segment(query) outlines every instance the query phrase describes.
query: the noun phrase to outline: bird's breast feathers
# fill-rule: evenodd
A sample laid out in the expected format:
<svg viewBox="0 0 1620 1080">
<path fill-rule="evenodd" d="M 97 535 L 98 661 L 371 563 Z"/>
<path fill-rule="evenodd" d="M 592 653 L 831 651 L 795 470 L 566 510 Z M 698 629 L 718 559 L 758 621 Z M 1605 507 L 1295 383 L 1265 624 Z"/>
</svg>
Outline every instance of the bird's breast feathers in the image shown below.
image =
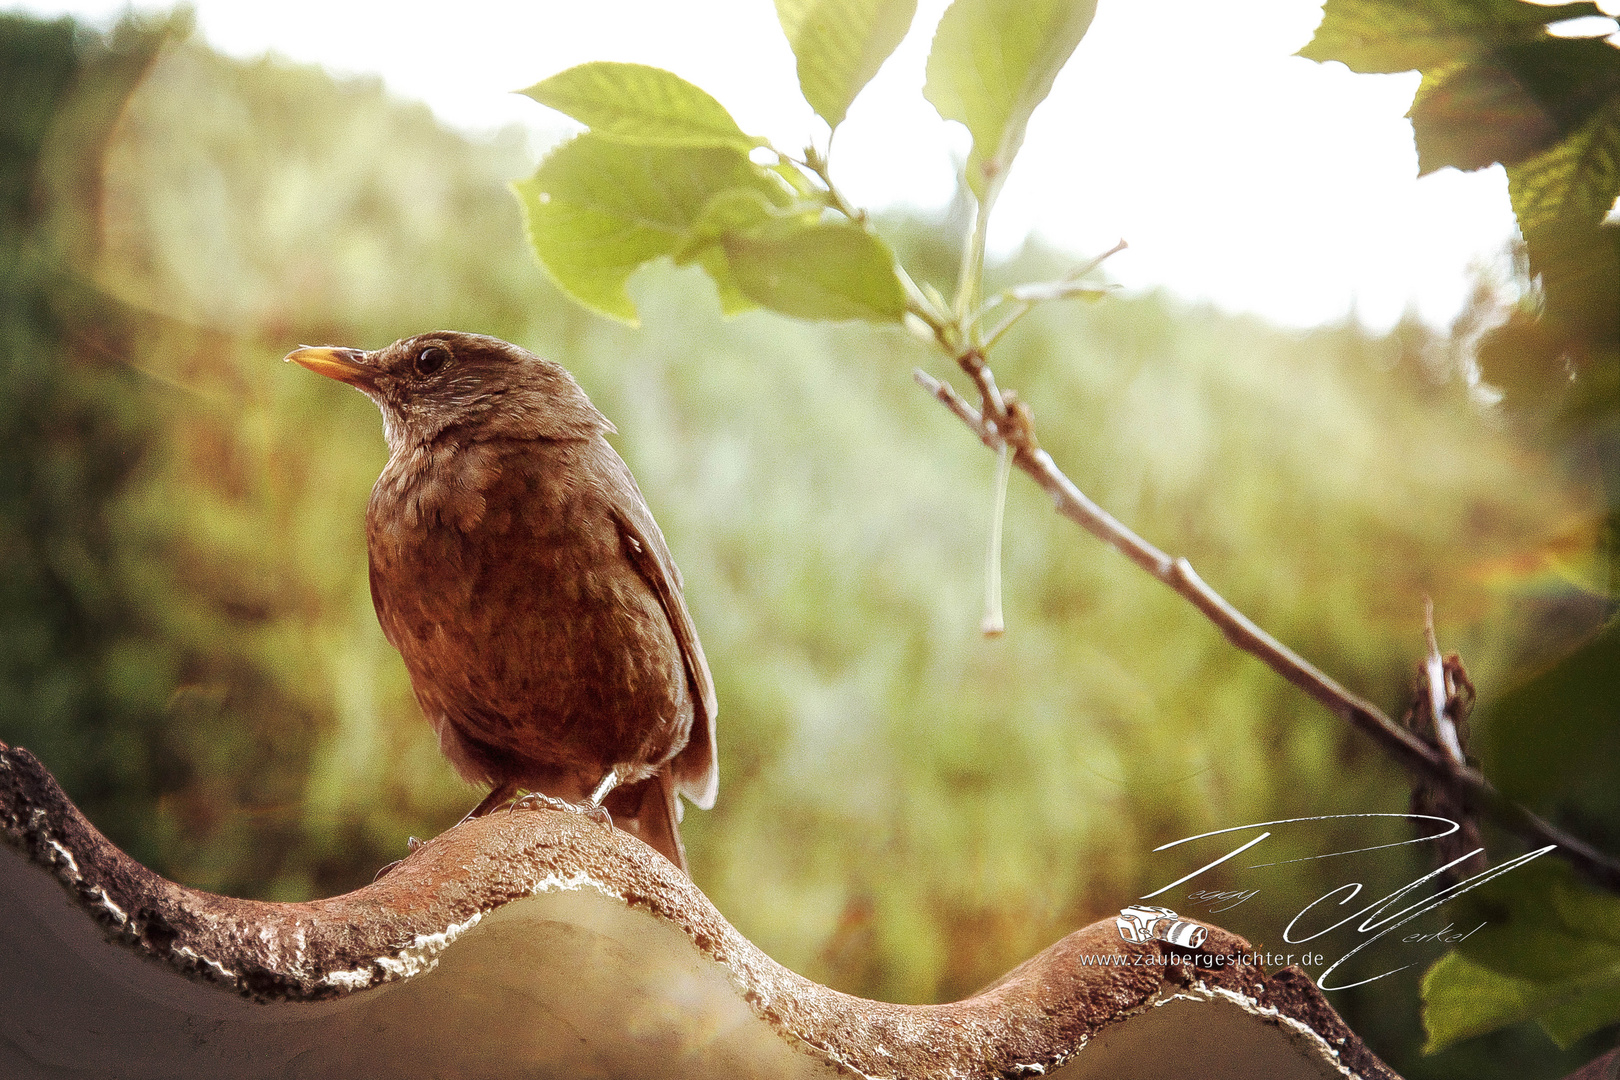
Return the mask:
<svg viewBox="0 0 1620 1080">
<path fill-rule="evenodd" d="M 429 528 L 441 523 L 465 533 L 475 528 L 486 514 L 488 491 L 502 473 L 502 456 L 495 445 L 480 443 L 447 446 L 435 443 L 406 445 L 392 455 L 375 485 L 368 510 L 368 527 L 390 538 L 403 539 L 405 534 Z"/>
</svg>

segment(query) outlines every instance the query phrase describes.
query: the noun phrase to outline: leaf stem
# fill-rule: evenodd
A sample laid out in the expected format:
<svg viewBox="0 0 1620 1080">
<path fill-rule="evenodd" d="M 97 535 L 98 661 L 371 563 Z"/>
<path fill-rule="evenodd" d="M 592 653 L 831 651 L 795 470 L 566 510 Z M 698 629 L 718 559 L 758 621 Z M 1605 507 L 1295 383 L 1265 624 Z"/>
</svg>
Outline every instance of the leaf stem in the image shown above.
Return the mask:
<svg viewBox="0 0 1620 1080">
<path fill-rule="evenodd" d="M 803 161 L 777 151 L 778 157 L 808 170 L 820 180 L 831 208 L 852 222 L 873 232 L 869 214 L 851 204 L 831 179 L 828 157 L 831 147 L 831 136 L 829 138 L 828 154 L 817 153 L 812 145 L 807 147 Z M 949 335 L 951 319 L 916 283 L 902 265 L 896 261 L 895 270 L 907 297 L 907 310 L 925 323 L 934 333 L 943 346 Z"/>
<path fill-rule="evenodd" d="M 998 453 L 995 477 L 991 527 L 987 553 L 986 578 L 986 607 L 980 630 L 987 637 L 1000 636 L 1005 630 L 1002 597 L 1002 540 L 1004 531 L 1005 509 L 1011 466 L 1011 457 L 1008 443 L 1003 441 Z"/>
<path fill-rule="evenodd" d="M 964 245 L 956 295 L 953 306 L 956 319 L 968 334 L 972 334 L 972 327 L 967 315 L 979 307 L 982 282 L 988 221 L 990 206 L 976 199 L 974 221 Z"/>
<path fill-rule="evenodd" d="M 987 334 L 983 335 L 982 348 L 987 352 L 1020 320 L 1034 307 L 1034 301 L 1028 300 L 1013 301 L 1013 309 Z M 991 306 L 987 305 L 983 310 L 987 313 Z"/>
<path fill-rule="evenodd" d="M 830 206 L 850 220 L 857 223 L 866 224 L 869 216 L 862 210 L 853 206 L 831 180 L 828 162 L 824 156 L 814 152 L 814 147 L 807 147 L 805 159 L 801 161 L 786 155 L 787 160 L 812 172 L 821 182 L 829 199 Z"/>
</svg>

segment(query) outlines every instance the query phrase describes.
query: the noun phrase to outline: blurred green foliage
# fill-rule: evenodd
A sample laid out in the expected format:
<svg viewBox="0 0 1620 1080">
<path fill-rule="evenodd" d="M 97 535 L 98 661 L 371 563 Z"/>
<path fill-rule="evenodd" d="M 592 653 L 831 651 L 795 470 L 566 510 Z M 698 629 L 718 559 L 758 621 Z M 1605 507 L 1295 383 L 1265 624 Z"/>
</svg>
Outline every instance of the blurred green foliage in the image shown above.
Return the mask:
<svg viewBox="0 0 1620 1080">
<path fill-rule="evenodd" d="M 8 244 L 41 253 L 37 277 L 7 279 L 2 529 L 7 555 L 0 740 L 32 748 L 111 838 L 167 876 L 215 890 L 290 900 L 360 886 L 415 834 L 445 829 L 477 798 L 443 763 L 370 609 L 361 514 L 385 452 L 371 403 L 278 361 L 297 343 L 373 345 L 438 326 L 498 334 L 565 362 L 608 416 L 678 559 L 721 696 L 721 801 L 685 825 L 696 881 L 742 931 L 789 967 L 853 993 L 917 1002 L 965 995 L 1071 930 L 1192 869 L 1149 850 L 1202 830 L 1298 815 L 1405 810 L 1408 780 L 1369 745 L 1224 640 L 1183 602 L 1054 515 L 1037 492 L 1015 483 L 1008 510 L 1005 637 L 977 634 L 993 459 L 910 380 L 934 355 L 896 327 L 805 325 L 759 311 L 724 320 L 707 277 L 657 264 L 629 280 L 640 328 L 598 320 L 557 295 L 527 251 L 507 180 L 532 172 L 535 156 L 520 134 L 466 138 L 367 80 L 340 80 L 277 60 L 234 62 L 173 34 L 126 105 L 101 95 L 101 129 L 74 112 L 72 88 L 136 45 L 13 18 L 4 23 L 7 89 L 62 86 L 36 106 L 33 142 L 7 133 Z M 1394 708 L 1421 647 L 1422 595 L 1434 597 L 1443 643 L 1462 651 L 1485 695 L 1592 629 L 1602 608 L 1554 574 L 1543 552 L 1601 501 L 1544 449 L 1469 396 L 1465 343 L 1409 321 L 1381 336 L 1347 323 L 1298 334 L 1151 295 L 1037 311 L 998 349 L 997 374 L 1033 405 L 1052 455 L 1102 505 L 1178 555 L 1266 627 L 1357 690 Z M 1558 1076 L 1575 1062 L 1506 1032 L 1420 1061 L 1415 971 L 1334 998 L 1359 1032 L 1408 1076 Z M 1274 945 L 1289 914 L 1354 873 L 1311 861 L 1266 870 L 1261 899 L 1215 918 Z M 899 255 L 920 277 L 950 281 L 959 256 L 949 221 L 884 222 Z M 1279 859 L 1367 843 L 1363 829 L 1340 822 L 1308 837 L 1277 837 Z M 101 182 L 63 190 L 51 130 L 88 136 L 111 125 L 109 138 L 68 139 Z M 1033 244 L 999 273 L 1011 281 L 1061 276 L 1067 261 Z M 1428 869 L 1403 848 L 1376 863 L 1390 890 Z M 27 69 L 53 56 L 54 84 Z M 45 195 L 66 219 L 29 210 Z"/>
<path fill-rule="evenodd" d="M 1556 36 L 1548 23 L 1603 15 L 1591 2 L 1540 5 L 1511 0 L 1328 0 L 1317 35 L 1300 55 L 1343 62 L 1359 73 L 1420 70 L 1423 78 L 1410 112 L 1423 174 L 1447 166 L 1468 170 L 1499 164 L 1505 168 L 1520 235 L 1518 301 L 1482 330 L 1477 352 L 1482 374 L 1504 392 L 1507 409 L 1607 490 L 1607 506 L 1567 533 L 1563 547 L 1588 553 L 1587 585 L 1614 600 L 1620 576 L 1620 224 L 1611 216 L 1620 192 L 1620 49 L 1600 37 Z M 1481 750 L 1487 773 L 1508 794 L 1609 852 L 1620 838 L 1620 805 L 1612 767 L 1620 730 L 1620 622 L 1610 621 L 1605 631 L 1567 657 L 1559 657 L 1509 692 L 1484 703 Z M 1554 894 L 1497 904 L 1496 933 L 1481 936 L 1436 964 L 1425 982 L 1426 1022 L 1436 1046 L 1500 1025 L 1535 1018 L 1560 1045 L 1620 1019 L 1620 994 L 1596 973 L 1613 959 L 1592 956 L 1576 928 L 1549 920 Z M 1525 966 L 1526 951 L 1539 949 L 1562 962 L 1543 977 Z M 1511 885 L 1492 885 L 1493 894 L 1527 887 L 1518 874 Z"/>
<path fill-rule="evenodd" d="M 107 516 L 154 436 L 128 372 L 103 362 L 104 353 L 124 346 L 134 329 L 125 313 L 75 276 L 71 267 L 85 253 L 98 192 L 101 151 L 127 96 L 164 40 L 163 25 L 128 25 L 107 39 L 86 40 L 70 21 L 45 23 L 7 14 L 0 17 L 0 299 L 0 546 L 4 567 L 0 595 L 0 738 L 27 736 L 89 803 L 152 830 L 154 802 L 174 783 L 186 760 L 163 747 L 161 688 L 116 669 L 118 655 L 143 637 L 143 619 L 116 571 L 122 539 Z M 150 856 L 159 848 L 132 835 L 131 851 Z"/>
</svg>

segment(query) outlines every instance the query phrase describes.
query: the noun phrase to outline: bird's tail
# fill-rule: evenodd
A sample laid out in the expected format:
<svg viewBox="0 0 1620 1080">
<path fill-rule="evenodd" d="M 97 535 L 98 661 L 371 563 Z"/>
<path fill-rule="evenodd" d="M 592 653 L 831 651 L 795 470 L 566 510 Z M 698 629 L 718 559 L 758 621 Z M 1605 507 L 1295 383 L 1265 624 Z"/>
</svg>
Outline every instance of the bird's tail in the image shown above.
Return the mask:
<svg viewBox="0 0 1620 1080">
<path fill-rule="evenodd" d="M 689 874 L 684 848 L 679 834 L 675 782 L 671 767 L 667 762 L 652 777 L 640 782 L 615 789 L 604 799 L 604 805 L 611 815 L 615 825 L 646 843 L 665 856 L 684 873 Z"/>
</svg>

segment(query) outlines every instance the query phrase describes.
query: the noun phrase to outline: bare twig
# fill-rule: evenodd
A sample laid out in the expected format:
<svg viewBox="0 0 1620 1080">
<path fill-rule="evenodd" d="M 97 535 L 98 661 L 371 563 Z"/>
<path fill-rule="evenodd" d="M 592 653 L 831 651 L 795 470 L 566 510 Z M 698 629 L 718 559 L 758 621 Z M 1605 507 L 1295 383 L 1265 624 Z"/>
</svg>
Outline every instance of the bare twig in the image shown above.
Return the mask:
<svg viewBox="0 0 1620 1080">
<path fill-rule="evenodd" d="M 1474 688 L 1459 655 L 1441 656 L 1433 624 L 1433 603 L 1425 596 L 1425 655 L 1418 669 L 1401 725 L 1424 741 L 1439 748 L 1456 766 L 1466 766 L 1466 724 L 1475 700 Z M 1478 822 L 1478 813 L 1455 789 L 1424 773 L 1413 776 L 1411 808 L 1415 816 L 1448 818 L 1459 826 L 1454 832 L 1435 839 L 1432 855 L 1442 884 L 1454 884 L 1488 870 L 1489 864 Z"/>
<path fill-rule="evenodd" d="M 1449 690 L 1445 663 L 1440 652 L 1434 625 L 1434 611 L 1431 597 L 1425 597 L 1425 631 L 1427 650 L 1424 669 L 1436 737 L 1441 747 L 1458 766 L 1467 764 L 1454 720 L 1451 716 L 1449 706 L 1451 695 Z"/>
<path fill-rule="evenodd" d="M 1001 423 L 1007 418 L 1007 408 L 993 375 L 980 349 L 969 349 L 958 355 L 958 363 L 974 382 L 981 395 L 982 422 L 987 422 L 992 433 L 998 432 Z"/>
<path fill-rule="evenodd" d="M 1465 806 L 1477 808 L 1500 826 L 1531 842 L 1556 844 L 1571 864 L 1602 886 L 1620 893 L 1620 861 L 1567 833 L 1501 794 L 1480 772 L 1438 748 L 1395 722 L 1375 705 L 1348 690 L 1260 628 L 1203 581 L 1185 558 L 1173 558 L 1144 540 L 1088 498 L 1035 442 L 1029 414 L 1012 395 L 999 392 L 983 356 L 971 349 L 956 359 L 978 386 L 987 410 L 1000 417 L 1000 423 L 991 421 L 947 384 L 918 369 L 914 374 L 919 383 L 954 414 L 989 448 L 999 451 L 1004 442 L 1013 450 L 1013 462 L 1053 498 L 1056 510 L 1121 553 L 1198 608 L 1235 646 L 1254 656 L 1337 715 L 1367 733 L 1406 767 L 1444 786 Z M 1005 400 L 1015 403 L 1010 413 Z"/>
</svg>

